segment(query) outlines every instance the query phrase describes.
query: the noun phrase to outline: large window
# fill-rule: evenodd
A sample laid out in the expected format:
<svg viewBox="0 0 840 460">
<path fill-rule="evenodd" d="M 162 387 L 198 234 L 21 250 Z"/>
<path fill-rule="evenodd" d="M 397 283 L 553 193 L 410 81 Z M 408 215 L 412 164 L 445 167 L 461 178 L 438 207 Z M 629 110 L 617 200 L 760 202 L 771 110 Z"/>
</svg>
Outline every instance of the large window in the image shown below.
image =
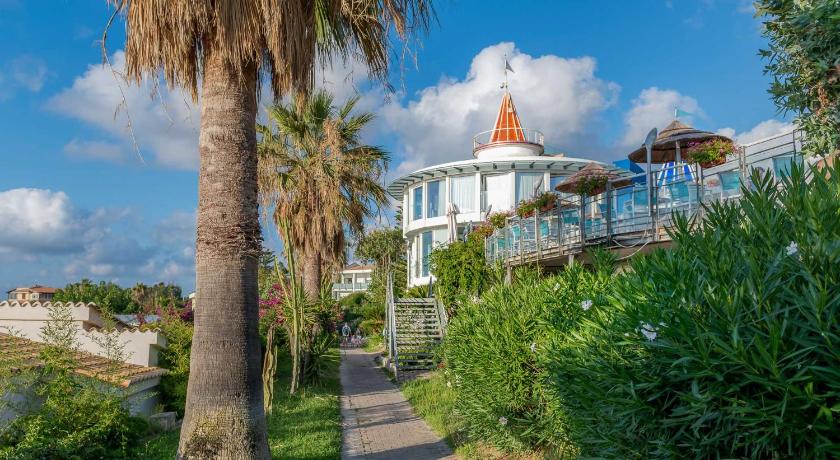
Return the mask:
<svg viewBox="0 0 840 460">
<path fill-rule="evenodd" d="M 530 199 L 537 194 L 542 192 L 544 188 L 542 183 L 543 179 L 543 172 L 516 172 L 515 180 L 516 193 L 515 198 L 516 204 L 521 201 Z"/>
<path fill-rule="evenodd" d="M 496 174 L 492 175 L 486 175 L 482 176 L 482 211 L 492 210 L 492 212 L 503 211 L 510 209 L 511 205 L 510 200 L 511 196 L 510 183 L 510 178 L 508 174 Z"/>
<path fill-rule="evenodd" d="M 417 220 L 422 218 L 423 204 L 423 186 L 421 185 L 412 190 L 411 195 L 411 207 L 412 209 L 411 220 Z"/>
<path fill-rule="evenodd" d="M 435 181 L 431 181 L 427 183 L 427 201 L 426 218 L 438 217 L 445 215 L 445 198 L 444 187 L 445 181 L 441 180 L 437 180 Z"/>
<path fill-rule="evenodd" d="M 469 175 L 467 176 L 455 176 L 450 179 L 450 201 L 456 206 L 458 213 L 468 213 L 478 211 L 476 204 L 476 200 L 475 175 Z"/>
<path fill-rule="evenodd" d="M 422 242 L 421 263 L 421 276 L 429 276 L 430 258 L 430 254 L 432 249 L 433 243 L 433 235 L 431 231 L 427 231 L 422 233 L 421 238 Z"/>
</svg>

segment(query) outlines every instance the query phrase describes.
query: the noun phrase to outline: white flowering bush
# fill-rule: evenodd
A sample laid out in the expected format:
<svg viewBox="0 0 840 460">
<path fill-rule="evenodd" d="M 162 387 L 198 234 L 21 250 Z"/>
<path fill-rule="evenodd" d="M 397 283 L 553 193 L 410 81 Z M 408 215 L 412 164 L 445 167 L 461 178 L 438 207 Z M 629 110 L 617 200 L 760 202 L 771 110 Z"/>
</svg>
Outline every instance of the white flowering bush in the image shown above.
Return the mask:
<svg viewBox="0 0 840 460">
<path fill-rule="evenodd" d="M 780 190 L 769 176 L 753 176 L 754 191 L 746 191 L 740 203 L 716 204 L 707 210 L 704 222 L 694 224 L 678 218 L 674 234 L 675 248 L 633 260 L 631 271 L 615 281 L 609 308 L 593 308 L 575 334 L 576 341 L 558 340 L 550 350 L 554 389 L 569 420 L 569 435 L 584 457 L 615 458 L 804 458 L 815 459 L 840 458 L 840 168 L 825 171 L 815 172 L 807 185 L 801 168 L 793 171 Z"/>
<path fill-rule="evenodd" d="M 575 328 L 581 318 L 603 307 L 608 299 L 604 295 L 609 279 L 609 272 L 594 273 L 578 265 L 573 265 L 558 274 L 542 278 L 532 271 L 518 271 L 511 286 L 497 285 L 484 294 L 479 302 L 466 302 L 451 321 L 444 345 L 445 362 L 454 379 L 456 394 L 455 408 L 464 418 L 471 439 L 490 442 L 497 447 L 507 451 L 538 450 L 550 453 L 549 458 L 573 458 L 577 453 L 569 438 L 566 415 L 548 383 L 549 375 L 546 365 L 548 358 L 547 346 L 555 337 Z"/>
</svg>

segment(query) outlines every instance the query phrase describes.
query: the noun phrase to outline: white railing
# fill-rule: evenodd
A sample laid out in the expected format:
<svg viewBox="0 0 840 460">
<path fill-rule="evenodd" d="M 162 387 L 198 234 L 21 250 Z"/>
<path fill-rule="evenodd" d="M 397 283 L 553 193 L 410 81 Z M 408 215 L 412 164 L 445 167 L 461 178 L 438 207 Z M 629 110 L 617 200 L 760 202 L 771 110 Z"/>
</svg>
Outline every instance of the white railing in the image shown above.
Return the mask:
<svg viewBox="0 0 840 460">
<path fill-rule="evenodd" d="M 539 260 L 548 254 L 553 257 L 579 252 L 586 246 L 628 247 L 639 246 L 659 239 L 662 229 L 673 225 L 673 215 L 678 214 L 692 216 L 702 209 L 702 204 L 741 198 L 741 186 L 751 187 L 749 177 L 753 169 L 771 170 L 777 179 L 795 162 L 801 162 L 801 137 L 798 131 L 787 134 L 787 141 L 778 136 L 766 140 L 760 144 L 751 144 L 730 156 L 725 164 L 704 171 L 691 164 L 687 173 L 684 164 L 673 166 L 674 174 L 668 175 L 668 168 L 651 172 L 650 177 L 643 173 L 609 182 L 606 192 L 586 198 L 581 202 L 581 197 L 563 197 L 554 209 L 525 218 L 511 217 L 504 228 L 498 229 L 485 242 L 486 261 L 491 264 L 498 262 L 516 264 Z M 633 181 L 632 185 L 616 187 L 619 181 L 626 183 L 628 179 Z"/>
<path fill-rule="evenodd" d="M 537 130 L 522 128 L 501 128 L 482 132 L 473 137 L 473 149 L 477 150 L 490 145 L 498 145 L 523 143 L 534 144 L 544 146 L 544 137 L 543 133 Z"/>
</svg>

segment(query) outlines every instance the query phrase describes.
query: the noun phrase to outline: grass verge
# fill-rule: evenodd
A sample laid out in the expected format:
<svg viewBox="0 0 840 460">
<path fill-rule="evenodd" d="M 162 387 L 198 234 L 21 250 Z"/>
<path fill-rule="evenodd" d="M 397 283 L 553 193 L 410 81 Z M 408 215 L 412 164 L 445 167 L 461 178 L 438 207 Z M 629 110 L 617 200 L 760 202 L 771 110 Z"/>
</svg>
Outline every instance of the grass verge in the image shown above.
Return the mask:
<svg viewBox="0 0 840 460">
<path fill-rule="evenodd" d="M 382 335 L 376 334 L 367 337 L 367 340 L 363 348 L 367 352 L 380 352 L 384 350 L 383 338 Z"/>
<path fill-rule="evenodd" d="M 341 392 L 338 368 L 339 364 L 339 354 L 337 348 L 329 352 L 326 378 L 318 385 L 305 388 L 296 395 L 288 395 L 291 370 L 290 357 L 281 354 L 278 364 L 273 411 L 267 420 L 269 444 L 273 459 L 292 459 L 331 460 L 340 458 L 341 436 L 341 420 L 339 399 Z M 170 460 L 176 457 L 179 432 L 169 432 L 149 440 L 139 458 L 157 460 Z"/>
<path fill-rule="evenodd" d="M 504 453 L 480 441 L 472 441 L 468 438 L 466 430 L 466 421 L 454 411 L 456 395 L 455 388 L 447 384 L 447 379 L 443 371 L 434 371 L 426 377 L 404 383 L 401 388 L 404 395 L 412 406 L 415 412 L 425 420 L 429 426 L 451 446 L 459 457 L 467 460 L 478 459 L 534 459 L 539 457 L 532 454 L 518 454 Z"/>
</svg>

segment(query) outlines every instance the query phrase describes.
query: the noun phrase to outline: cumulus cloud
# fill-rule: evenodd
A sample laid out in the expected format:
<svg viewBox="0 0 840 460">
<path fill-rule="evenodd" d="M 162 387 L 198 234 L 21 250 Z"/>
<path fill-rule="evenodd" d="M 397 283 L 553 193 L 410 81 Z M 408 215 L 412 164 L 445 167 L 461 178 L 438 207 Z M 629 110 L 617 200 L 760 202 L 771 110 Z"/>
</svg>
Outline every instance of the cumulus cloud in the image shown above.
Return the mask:
<svg viewBox="0 0 840 460">
<path fill-rule="evenodd" d="M 0 192 L 0 249 L 4 252 L 18 251 L 24 253 L 55 252 L 64 253 L 77 251 L 81 249 L 89 218 L 79 214 L 73 207 L 68 196 L 63 192 L 54 192 L 50 190 L 29 188 L 22 188 Z"/>
<path fill-rule="evenodd" d="M 0 282 L 11 285 L 49 282 L 59 285 L 85 278 L 105 279 L 126 284 L 163 281 L 179 283 L 188 288 L 192 286 L 194 278 L 194 252 L 192 248 L 195 222 L 194 213 L 178 211 L 163 219 L 150 229 L 129 209 L 99 209 L 92 211 L 77 209 L 65 192 L 40 189 L 14 189 L 0 192 L 0 249 L 4 262 L 0 267 Z"/>
<path fill-rule="evenodd" d="M 605 81 L 596 76 L 596 60 L 590 57 L 567 58 L 551 55 L 535 57 L 517 50 L 514 43 L 506 42 L 485 48 L 474 57 L 467 73 L 462 79 L 447 77 L 441 79 L 438 84 L 421 90 L 413 100 L 388 102 L 382 109 L 382 120 L 398 137 L 403 161 L 397 168 L 397 173 L 407 172 L 427 165 L 471 158 L 471 138 L 480 132 L 492 129 L 502 95 L 500 84 L 503 79 L 502 68 L 505 54 L 515 72 L 509 75 L 511 92 L 524 127 L 544 131 L 547 145 L 556 149 L 577 149 L 589 133 L 589 124 L 604 110 L 615 103 L 619 89 L 617 84 Z"/>
<path fill-rule="evenodd" d="M 110 144 L 108 159 L 114 158 L 112 147 L 119 145 L 123 158 L 137 154 L 134 147 L 135 139 L 141 156 L 148 162 L 168 168 L 183 169 L 196 169 L 198 162 L 198 128 L 200 119 L 198 106 L 192 102 L 190 96 L 180 89 L 169 90 L 165 85 L 147 81 L 141 85 L 128 85 L 105 65 L 91 65 L 84 74 L 76 78 L 70 88 L 66 88 L 50 100 L 49 107 L 56 112 L 82 121 L 101 129 L 112 138 L 108 141 L 92 141 L 101 144 Z M 121 50 L 111 57 L 111 64 L 118 73 L 125 68 L 125 54 Z M 72 146 L 72 142 L 65 149 L 82 149 L 80 145 Z M 88 150 L 88 157 L 97 156 Z M 94 149 L 101 157 L 102 151 Z"/>
<path fill-rule="evenodd" d="M 697 101 L 692 97 L 681 94 L 674 90 L 651 87 L 641 91 L 640 95 L 632 101 L 632 106 L 624 117 L 625 131 L 619 142 L 622 147 L 636 147 L 642 144 L 648 132 L 654 127 L 661 129 L 673 120 L 675 108 L 697 116 L 703 116 L 703 112 Z M 695 120 L 693 116 L 683 116 L 680 120 L 693 125 Z"/>
<path fill-rule="evenodd" d="M 794 123 L 780 121 L 775 119 L 768 119 L 759 123 L 748 131 L 737 133 L 735 129 L 731 128 L 722 128 L 717 132 L 731 138 L 740 144 L 746 144 L 777 135 L 792 131 L 795 127 Z"/>
</svg>

